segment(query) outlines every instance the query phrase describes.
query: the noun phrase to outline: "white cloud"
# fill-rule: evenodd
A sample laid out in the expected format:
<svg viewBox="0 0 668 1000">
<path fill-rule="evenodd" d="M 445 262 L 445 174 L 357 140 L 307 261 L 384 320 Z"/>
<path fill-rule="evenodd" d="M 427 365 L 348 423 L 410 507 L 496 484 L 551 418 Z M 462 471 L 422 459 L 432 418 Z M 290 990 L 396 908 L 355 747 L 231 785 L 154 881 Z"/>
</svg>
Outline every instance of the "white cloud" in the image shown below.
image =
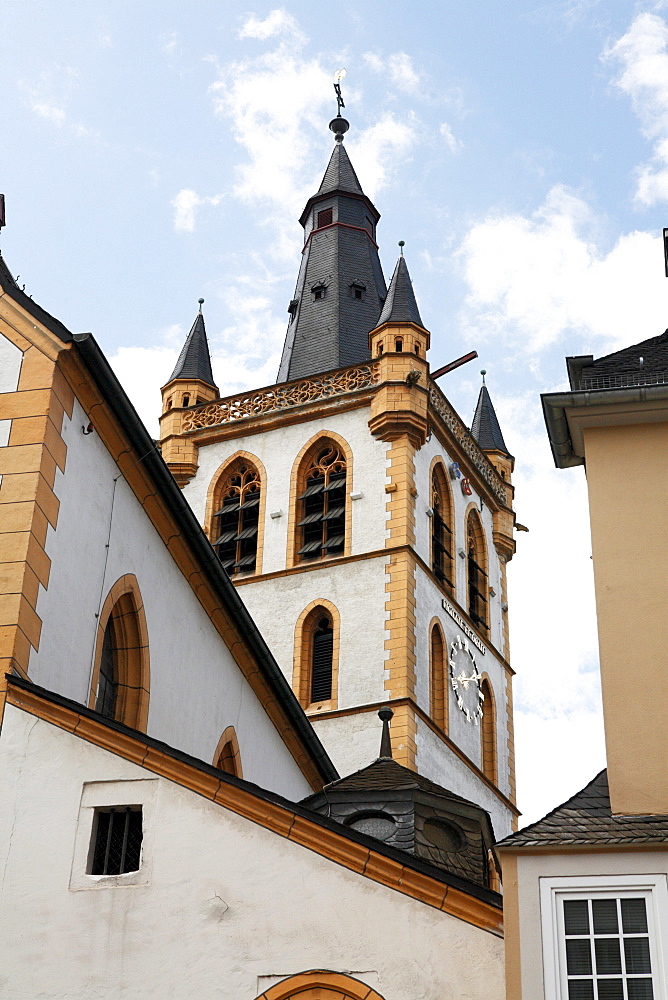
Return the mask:
<svg viewBox="0 0 668 1000">
<path fill-rule="evenodd" d="M 413 93 L 418 90 L 420 83 L 420 76 L 413 66 L 410 56 L 404 52 L 398 52 L 385 57 L 381 57 L 374 53 L 364 53 L 364 59 L 368 66 L 375 72 L 386 75 L 388 79 L 400 89 L 408 93 Z"/>
<path fill-rule="evenodd" d="M 206 205 L 217 206 L 222 200 L 222 195 L 208 196 L 199 196 L 195 190 L 186 188 L 179 191 L 171 203 L 174 210 L 174 229 L 178 232 L 193 232 L 195 228 L 196 210 L 201 206 Z"/>
<path fill-rule="evenodd" d="M 517 456 L 513 481 L 516 491 L 515 505 L 518 521 L 530 528 L 528 533 L 516 532 L 517 552 L 508 569 L 511 661 L 516 672 L 514 683 L 515 730 L 519 807 L 526 811 L 522 823 L 533 821 L 585 785 L 604 764 L 594 592 L 584 469 L 555 470 L 536 392 L 504 397 L 490 388 L 508 448 Z"/>
<path fill-rule="evenodd" d="M 37 116 L 57 128 L 67 130 L 79 138 L 99 138 L 99 132 L 72 118 L 68 110 L 68 106 L 79 84 L 79 73 L 75 68 L 66 66 L 56 66 L 51 69 L 43 71 L 37 80 L 30 83 L 24 81 L 20 85 L 26 96 L 31 111 Z"/>
<path fill-rule="evenodd" d="M 627 32 L 614 44 L 605 51 L 603 59 L 621 64 L 621 72 L 615 82 L 618 88 L 631 98 L 634 109 L 641 122 L 643 134 L 654 143 L 652 162 L 641 166 L 637 173 L 636 199 L 646 205 L 668 200 L 668 24 L 656 14 L 645 12 L 636 17 Z"/>
<path fill-rule="evenodd" d="M 444 139 L 452 154 L 457 154 L 463 149 L 463 143 L 455 137 L 449 124 L 445 122 L 440 125 L 439 132 Z"/>
<path fill-rule="evenodd" d="M 373 200 L 379 190 L 387 185 L 395 168 L 402 162 L 413 147 L 416 137 L 416 131 L 412 121 L 403 122 L 391 113 L 387 111 L 376 124 L 363 131 L 354 146 L 354 164 L 362 187 L 367 195 Z"/>
<path fill-rule="evenodd" d="M 463 240 L 459 253 L 469 290 L 462 319 L 468 333 L 482 342 L 491 338 L 503 338 L 511 345 L 520 346 L 524 354 L 535 354 L 558 342 L 566 332 L 577 332 L 581 341 L 596 343 L 599 354 L 660 333 L 665 326 L 665 297 L 660 240 L 648 232 L 635 231 L 621 236 L 609 251 L 600 248 L 600 223 L 585 202 L 562 186 L 551 189 L 544 204 L 529 217 L 518 214 L 496 215 L 474 225 Z"/>
<path fill-rule="evenodd" d="M 277 36 L 288 35 L 302 42 L 305 37 L 302 33 L 295 18 L 284 9 L 274 9 L 263 20 L 252 14 L 246 19 L 237 36 L 242 39 L 247 38 L 262 40 Z"/>
</svg>

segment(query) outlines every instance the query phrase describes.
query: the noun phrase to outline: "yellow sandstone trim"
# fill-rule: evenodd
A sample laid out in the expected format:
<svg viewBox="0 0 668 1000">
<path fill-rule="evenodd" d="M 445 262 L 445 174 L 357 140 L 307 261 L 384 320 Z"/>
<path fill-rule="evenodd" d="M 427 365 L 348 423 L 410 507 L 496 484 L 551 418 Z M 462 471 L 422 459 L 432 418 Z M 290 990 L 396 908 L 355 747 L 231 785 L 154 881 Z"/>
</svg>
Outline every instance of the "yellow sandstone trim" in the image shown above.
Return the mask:
<svg viewBox="0 0 668 1000">
<path fill-rule="evenodd" d="M 498 936 L 503 935 L 503 918 L 501 909 L 447 885 L 353 841 L 292 811 L 286 806 L 267 801 L 223 775 L 219 778 L 203 771 L 143 742 L 141 736 L 117 732 L 100 721 L 87 718 L 66 707 L 51 703 L 34 692 L 9 686 L 7 701 L 18 708 L 180 785 L 356 873 Z"/>
<path fill-rule="evenodd" d="M 256 1000 L 306 1000 L 383 1000 L 382 996 L 369 986 L 349 976 L 325 970 L 311 970 L 294 976 L 290 976 L 261 994 Z"/>
</svg>

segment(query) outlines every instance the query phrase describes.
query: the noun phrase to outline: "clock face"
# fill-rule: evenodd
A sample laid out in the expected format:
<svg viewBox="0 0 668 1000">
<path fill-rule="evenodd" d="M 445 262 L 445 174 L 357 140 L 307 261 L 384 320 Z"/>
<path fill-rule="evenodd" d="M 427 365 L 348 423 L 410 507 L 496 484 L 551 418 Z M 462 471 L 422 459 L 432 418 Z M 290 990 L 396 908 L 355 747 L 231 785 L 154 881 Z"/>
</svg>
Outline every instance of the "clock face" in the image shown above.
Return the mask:
<svg viewBox="0 0 668 1000">
<path fill-rule="evenodd" d="M 466 717 L 468 721 L 477 724 L 483 713 L 482 706 L 484 696 L 481 689 L 480 678 L 472 651 L 466 638 L 459 636 L 452 642 L 449 659 L 450 681 L 459 708 Z"/>
</svg>

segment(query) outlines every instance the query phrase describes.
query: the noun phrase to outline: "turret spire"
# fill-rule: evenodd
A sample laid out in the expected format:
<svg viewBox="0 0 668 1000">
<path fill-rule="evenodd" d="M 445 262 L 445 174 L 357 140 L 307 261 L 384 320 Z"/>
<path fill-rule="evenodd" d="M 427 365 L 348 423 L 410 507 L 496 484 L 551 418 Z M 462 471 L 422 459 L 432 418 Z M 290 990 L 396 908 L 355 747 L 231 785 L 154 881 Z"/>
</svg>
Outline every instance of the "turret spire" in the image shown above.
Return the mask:
<svg viewBox="0 0 668 1000">
<path fill-rule="evenodd" d="M 484 451 L 498 451 L 509 455 L 492 401 L 484 379 L 487 372 L 482 369 L 483 382 L 480 391 L 471 428 L 472 435 Z"/>
<path fill-rule="evenodd" d="M 174 371 L 170 377 L 169 382 L 175 379 L 185 379 L 202 381 L 211 386 L 215 387 L 202 309 L 204 299 L 199 298 L 199 311 L 177 361 Z"/>
<path fill-rule="evenodd" d="M 397 262 L 382 311 L 376 325 L 392 322 L 396 323 L 405 322 L 412 323 L 424 328 L 420 315 L 403 251 L 404 241 L 400 241 L 400 256 Z"/>
</svg>

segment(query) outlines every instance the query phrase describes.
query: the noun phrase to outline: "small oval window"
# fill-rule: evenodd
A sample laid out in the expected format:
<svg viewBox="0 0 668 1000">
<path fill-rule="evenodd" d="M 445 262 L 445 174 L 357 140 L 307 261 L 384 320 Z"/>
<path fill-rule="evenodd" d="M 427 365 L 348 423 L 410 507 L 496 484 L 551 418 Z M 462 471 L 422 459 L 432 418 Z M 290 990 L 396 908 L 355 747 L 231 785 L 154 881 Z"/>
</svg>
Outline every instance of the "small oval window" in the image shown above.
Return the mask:
<svg viewBox="0 0 668 1000">
<path fill-rule="evenodd" d="M 449 853 L 461 850 L 466 845 L 466 839 L 464 833 L 457 827 L 452 824 L 436 819 L 427 819 L 424 824 L 423 829 L 423 834 L 428 841 L 439 849 Z"/>
<path fill-rule="evenodd" d="M 392 818 L 383 813 L 371 814 L 357 814 L 346 824 L 351 828 L 380 840 L 384 841 L 390 838 L 393 834 L 396 828 L 396 824 Z"/>
</svg>

